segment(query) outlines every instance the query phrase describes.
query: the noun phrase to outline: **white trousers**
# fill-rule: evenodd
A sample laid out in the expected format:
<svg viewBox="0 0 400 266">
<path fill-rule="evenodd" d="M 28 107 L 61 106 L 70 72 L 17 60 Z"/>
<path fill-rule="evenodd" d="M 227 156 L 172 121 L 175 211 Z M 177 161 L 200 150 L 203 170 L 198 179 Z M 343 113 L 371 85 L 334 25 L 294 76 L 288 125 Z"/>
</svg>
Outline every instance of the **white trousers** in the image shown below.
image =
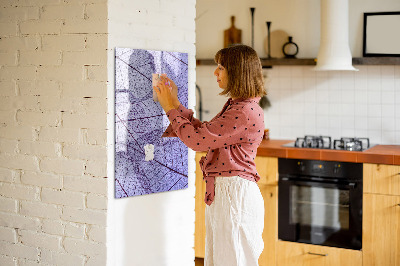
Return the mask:
<svg viewBox="0 0 400 266">
<path fill-rule="evenodd" d="M 259 257 L 264 247 L 262 236 L 264 225 L 264 201 L 258 186 L 256 183 L 237 176 L 232 177 L 216 177 L 215 182 L 215 197 L 213 202 L 210 206 L 206 206 L 205 216 L 206 234 L 205 257 L 205 266 L 257 266 Z"/>
</svg>

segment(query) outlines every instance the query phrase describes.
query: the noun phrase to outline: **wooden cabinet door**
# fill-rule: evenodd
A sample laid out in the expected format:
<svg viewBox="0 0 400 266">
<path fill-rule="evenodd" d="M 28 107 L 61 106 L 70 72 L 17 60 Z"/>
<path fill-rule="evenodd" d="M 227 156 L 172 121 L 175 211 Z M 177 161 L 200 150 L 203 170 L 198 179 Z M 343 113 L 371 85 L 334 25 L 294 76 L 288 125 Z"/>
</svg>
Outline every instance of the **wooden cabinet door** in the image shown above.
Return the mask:
<svg viewBox="0 0 400 266">
<path fill-rule="evenodd" d="M 277 266 L 362 266 L 362 252 L 355 250 L 337 248 L 306 244 L 283 241 L 278 241 L 277 248 Z"/>
<path fill-rule="evenodd" d="M 277 232 L 277 221 L 278 187 L 274 186 L 258 185 L 262 194 L 264 201 L 265 214 L 264 217 L 264 228 L 263 233 L 264 249 L 259 259 L 259 266 L 267 266 L 276 265 L 276 254 Z"/>
<path fill-rule="evenodd" d="M 392 195 L 400 195 L 400 166 L 393 165 L 373 164 L 363 164 L 363 189 L 364 193 L 372 193 Z"/>
<path fill-rule="evenodd" d="M 260 179 L 257 184 L 266 185 L 277 185 L 278 183 L 278 158 L 268 157 L 258 156 L 255 158 L 255 162 L 258 174 L 262 177 Z"/>
<path fill-rule="evenodd" d="M 364 194 L 363 199 L 363 266 L 379 266 L 383 265 L 394 266 L 400 266 L 400 196 L 396 196 L 372 194 Z"/>
<path fill-rule="evenodd" d="M 205 207 L 204 198 L 206 189 L 205 187 L 205 183 L 203 180 L 203 174 L 199 166 L 199 161 L 201 157 L 206 155 L 206 153 L 201 153 L 197 152 L 195 157 L 196 165 L 196 174 L 195 185 L 196 189 L 195 196 L 195 257 L 204 258 L 205 254 Z"/>
</svg>

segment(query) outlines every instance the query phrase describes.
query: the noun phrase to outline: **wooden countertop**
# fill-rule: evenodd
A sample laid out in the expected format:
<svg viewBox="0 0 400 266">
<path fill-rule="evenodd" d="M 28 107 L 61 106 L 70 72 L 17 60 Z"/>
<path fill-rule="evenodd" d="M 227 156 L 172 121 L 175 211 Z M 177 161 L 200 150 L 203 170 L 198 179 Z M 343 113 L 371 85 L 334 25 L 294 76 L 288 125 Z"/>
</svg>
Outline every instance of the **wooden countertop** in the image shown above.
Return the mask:
<svg viewBox="0 0 400 266">
<path fill-rule="evenodd" d="M 257 156 L 263 156 L 283 158 L 318 160 L 365 163 L 385 164 L 394 165 L 400 165 L 400 145 L 376 145 L 369 149 L 362 152 L 352 151 L 330 150 L 306 148 L 302 148 L 282 147 L 282 145 L 295 141 L 293 140 L 263 140 L 263 141 L 257 151 Z"/>
</svg>

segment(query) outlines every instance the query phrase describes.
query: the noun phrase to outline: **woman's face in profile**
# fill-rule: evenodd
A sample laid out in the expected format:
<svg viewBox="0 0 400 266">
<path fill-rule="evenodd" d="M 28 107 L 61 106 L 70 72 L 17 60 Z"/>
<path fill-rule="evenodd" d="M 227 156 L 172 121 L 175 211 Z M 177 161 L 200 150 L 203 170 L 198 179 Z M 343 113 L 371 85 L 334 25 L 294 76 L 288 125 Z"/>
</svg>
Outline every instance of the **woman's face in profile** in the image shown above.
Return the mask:
<svg viewBox="0 0 400 266">
<path fill-rule="evenodd" d="M 221 89 L 226 89 L 228 84 L 228 74 L 226 68 L 225 69 L 222 65 L 218 64 L 218 65 L 215 71 L 214 70 L 214 74 L 217 78 L 217 81 Z"/>
</svg>

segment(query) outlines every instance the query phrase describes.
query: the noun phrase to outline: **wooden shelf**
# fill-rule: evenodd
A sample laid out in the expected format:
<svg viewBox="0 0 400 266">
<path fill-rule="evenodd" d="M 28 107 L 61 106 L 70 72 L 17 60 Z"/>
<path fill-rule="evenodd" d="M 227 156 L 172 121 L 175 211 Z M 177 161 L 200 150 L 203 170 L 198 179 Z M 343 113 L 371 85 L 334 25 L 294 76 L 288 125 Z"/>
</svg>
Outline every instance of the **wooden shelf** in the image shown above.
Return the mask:
<svg viewBox="0 0 400 266">
<path fill-rule="evenodd" d="M 400 65 L 400 57 L 362 57 L 360 58 L 353 58 L 352 63 L 353 61 L 353 65 Z"/>
<path fill-rule="evenodd" d="M 280 65 L 280 66 L 285 65 L 316 65 L 316 59 L 312 58 L 273 58 L 269 59 L 265 58 L 260 58 L 263 67 L 270 67 Z M 400 57 L 363 57 L 359 58 L 353 58 L 352 62 L 354 66 L 355 65 L 400 65 Z M 196 65 L 216 65 L 213 59 L 196 59 Z"/>
</svg>

